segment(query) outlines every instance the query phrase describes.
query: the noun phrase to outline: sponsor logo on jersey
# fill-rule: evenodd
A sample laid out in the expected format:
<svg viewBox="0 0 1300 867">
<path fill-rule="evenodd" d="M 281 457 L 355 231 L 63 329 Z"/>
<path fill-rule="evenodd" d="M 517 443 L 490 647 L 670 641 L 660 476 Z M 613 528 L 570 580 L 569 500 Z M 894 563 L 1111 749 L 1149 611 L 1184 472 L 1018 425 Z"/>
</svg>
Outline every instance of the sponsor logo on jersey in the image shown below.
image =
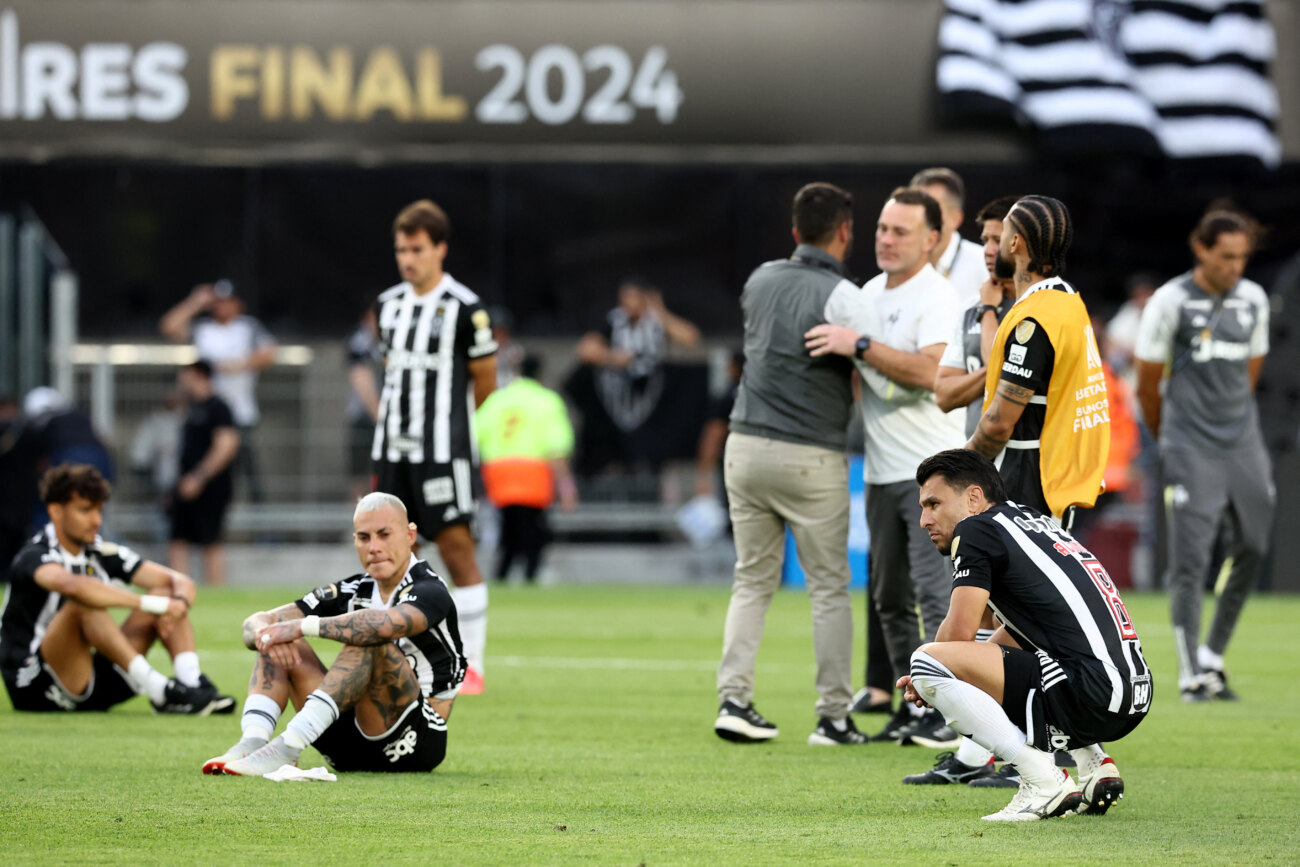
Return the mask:
<svg viewBox="0 0 1300 867">
<path fill-rule="evenodd" d="M 1014 336 L 1017 342 L 1022 344 L 1027 343 L 1034 333 L 1036 328 L 1036 323 L 1031 320 L 1024 320 L 1017 325 L 1014 331 Z"/>
<path fill-rule="evenodd" d="M 454 506 L 449 506 L 444 512 L 442 518 L 443 522 L 448 522 L 454 520 L 460 516 L 460 511 Z"/>
<path fill-rule="evenodd" d="M 413 370 L 438 371 L 441 367 L 441 360 L 436 353 L 422 352 L 404 349 L 391 349 L 387 356 L 387 367 L 391 370 Z M 432 327 L 437 328 L 436 324 Z"/>
<path fill-rule="evenodd" d="M 1002 366 L 1002 370 L 1004 371 L 1026 379 L 1030 379 L 1035 375 L 1032 369 L 1027 368 L 1016 365 L 1008 361 Z"/>
<path fill-rule="evenodd" d="M 1027 347 L 1023 345 L 1014 345 L 1009 348 L 1007 357 L 1010 362 L 1018 365 L 1023 364 L 1027 351 Z"/>
<path fill-rule="evenodd" d="M 391 742 L 384 747 L 383 751 L 391 763 L 396 763 L 403 757 L 413 754 L 418 740 L 418 733 L 408 724 L 400 738 Z"/>
<path fill-rule="evenodd" d="M 455 494 L 452 480 L 449 476 L 424 480 L 422 491 L 425 503 L 429 505 L 435 505 L 452 502 Z"/>
</svg>

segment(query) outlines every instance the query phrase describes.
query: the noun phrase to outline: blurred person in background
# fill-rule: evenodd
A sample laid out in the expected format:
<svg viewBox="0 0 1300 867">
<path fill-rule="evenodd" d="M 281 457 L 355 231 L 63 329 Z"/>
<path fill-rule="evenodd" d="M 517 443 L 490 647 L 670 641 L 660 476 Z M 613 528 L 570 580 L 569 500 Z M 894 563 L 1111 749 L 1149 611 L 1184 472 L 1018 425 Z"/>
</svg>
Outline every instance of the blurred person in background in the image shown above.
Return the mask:
<svg viewBox="0 0 1300 867">
<path fill-rule="evenodd" d="M 551 536 L 545 513 L 558 495 L 563 511 L 573 512 L 577 505 L 577 491 L 568 462 L 573 450 L 573 431 L 563 399 L 538 381 L 542 361 L 536 356 L 524 356 L 518 375 L 510 384 L 493 392 L 475 413 L 475 427 L 487 497 L 500 514 L 501 530 L 495 578 L 505 581 L 516 558 L 523 558 L 525 580 L 531 583 L 537 578 L 543 552 Z"/>
<path fill-rule="evenodd" d="M 85 411 L 69 405 L 67 399 L 56 390 L 46 385 L 31 389 L 24 398 L 23 407 L 26 423 L 35 439 L 36 457 L 34 471 L 37 478 L 49 468 L 64 463 L 78 463 L 92 465 L 111 483 L 114 478 L 114 463 L 107 445 Z M 33 532 L 47 522 L 46 510 L 37 497 L 27 500 L 32 508 L 29 532 Z"/>
<path fill-rule="evenodd" d="M 128 462 L 133 472 L 145 479 L 151 491 L 156 513 L 152 541 L 162 543 L 167 542 L 169 525 L 168 515 L 179 472 L 182 430 L 185 417 L 184 396 L 175 390 L 171 390 L 164 396 L 163 407 L 148 414 L 138 427 L 128 450 Z"/>
<path fill-rule="evenodd" d="M 699 345 L 700 335 L 697 326 L 669 311 L 659 290 L 649 287 L 642 279 L 628 278 L 618 289 L 618 306 L 608 313 L 602 329 L 586 333 L 575 350 L 580 362 L 593 368 L 596 407 L 582 406 L 584 455 L 589 445 L 603 457 L 590 461 L 592 470 L 611 463 L 630 470 L 659 469 L 645 440 L 646 424 L 663 396 L 665 376 L 663 366 L 670 343 L 689 348 Z"/>
<path fill-rule="evenodd" d="M 711 400 L 706 421 L 701 431 L 697 449 L 695 495 L 719 498 L 725 506 L 725 485 L 718 484 L 721 474 L 721 459 L 728 432 L 728 422 L 735 403 L 744 366 L 743 350 L 735 349 L 730 354 L 727 367 L 727 384 L 723 392 Z"/>
<path fill-rule="evenodd" d="M 477 510 L 478 467 L 473 434 L 473 413 L 496 388 L 496 345 L 489 314 L 476 294 L 443 269 L 449 249 L 450 223 L 444 211 L 430 200 L 419 200 L 403 208 L 392 224 L 395 258 L 403 281 L 378 295 L 378 323 L 386 370 L 372 452 L 375 490 L 393 495 L 404 502 L 420 534 L 434 542 L 450 576 L 469 668 L 460 691 L 465 695 L 482 693 L 489 596 L 475 557 L 475 539 L 471 529 Z"/>
<path fill-rule="evenodd" d="M 867 741 L 848 715 L 852 696 L 852 619 L 847 552 L 850 506 L 845 435 L 852 406 L 851 363 L 838 357 L 810 357 L 804 346 L 804 333 L 826 319 L 834 293 L 859 291 L 844 275 L 853 240 L 852 195 L 829 183 L 811 183 L 798 190 L 792 206 L 792 235 L 797 245 L 791 257 L 762 264 L 749 277 L 742 293 L 745 365 L 732 414 L 724 455 L 724 474 L 737 555 L 717 675 L 719 709 L 713 730 L 720 738 L 738 742 L 759 742 L 778 737 L 778 727 L 761 715 L 753 703 L 755 666 L 768 608 L 780 584 L 786 529 L 792 532 L 812 606 L 818 721 L 807 742 L 812 745 L 861 745 Z"/>
<path fill-rule="evenodd" d="M 176 343 L 192 342 L 199 358 L 212 366 L 214 392 L 229 406 L 240 433 L 240 449 L 236 471 L 246 479 L 250 501 L 257 503 L 265 498 L 256 457 L 253 433 L 260 417 L 256 394 L 258 372 L 275 364 L 276 342 L 259 320 L 245 313 L 245 305 L 231 281 L 223 279 L 214 283 L 196 286 L 187 297 L 167 312 L 160 321 L 160 330 L 164 337 Z"/>
<path fill-rule="evenodd" d="M 497 388 L 503 388 L 520 375 L 521 366 L 526 354 L 524 347 L 514 338 L 514 317 L 506 307 L 496 306 L 489 309 L 491 317 L 494 338 L 498 344 L 497 361 Z"/>
<path fill-rule="evenodd" d="M 1001 241 L 1004 219 L 1018 197 L 1006 196 L 994 200 L 983 207 L 975 219 L 980 226 L 986 277 L 979 290 L 979 295 L 964 308 L 938 367 L 935 384 L 936 402 L 946 412 L 966 406 L 965 432 L 967 437 L 973 434 L 982 413 L 988 354 L 1000 323 L 1015 300 L 1013 281 L 998 279 L 992 271 Z"/>
<path fill-rule="evenodd" d="M 1267 551 L 1276 500 L 1271 461 L 1263 439 L 1254 391 L 1269 347 L 1269 299 L 1262 286 L 1242 276 L 1259 238 L 1259 228 L 1252 218 L 1233 210 L 1213 206 L 1193 229 L 1189 241 L 1195 263 L 1193 269 L 1158 288 L 1143 312 L 1137 348 L 1138 398 L 1149 430 L 1158 438 L 1168 528 L 1170 601 L 1179 669 L 1179 687 L 1184 701 L 1236 700 L 1237 696 L 1227 685 L 1223 657 Z M 1231 568 L 1222 584 L 1208 636 L 1200 643 L 1202 592 L 1220 522 L 1232 527 Z"/>
<path fill-rule="evenodd" d="M 0 583 L 4 583 L 11 562 L 33 531 L 32 516 L 34 504 L 39 503 L 37 465 L 40 455 L 36 434 L 23 414 L 17 400 L 8 396 L 0 396 Z"/>
<path fill-rule="evenodd" d="M 806 343 L 814 357 L 832 353 L 854 358 L 863 381 L 864 455 L 867 524 L 871 540 L 869 594 L 878 614 L 893 674 L 906 673 L 911 654 L 923 640 L 932 640 L 948 609 L 952 570 L 917 522 L 916 466 L 929 455 L 962 444 L 961 413 L 946 413 L 938 407 L 933 391 L 938 363 L 952 334 L 959 304 L 950 284 L 930 265 L 929 257 L 939 239 L 943 220 L 939 203 L 919 187 L 897 188 L 882 206 L 875 229 L 875 254 L 880 273 L 855 293 L 842 288 L 845 299 L 841 307 L 835 295 L 828 307 L 828 324 L 809 330 Z M 902 701 L 896 713 L 873 739 L 937 747 L 955 745 L 958 738 L 939 714 Z"/>
<path fill-rule="evenodd" d="M 346 410 L 348 424 L 349 466 L 352 499 L 358 499 L 370 490 L 370 456 L 384 375 L 383 352 L 380 345 L 376 311 L 370 303 L 362 312 L 356 327 L 347 340 L 348 378 L 350 390 Z"/>
<path fill-rule="evenodd" d="M 939 274 L 948 280 L 961 304 L 974 301 L 988 277 L 981 245 L 961 237 L 960 231 L 965 219 L 964 206 L 965 186 L 961 177 L 949 168 L 935 167 L 922 170 L 914 175 L 909 185 L 924 191 L 938 202 L 943 217 L 939 240 L 928 258 Z"/>
<path fill-rule="evenodd" d="M 204 582 L 213 585 L 225 584 L 226 577 L 222 538 L 225 518 L 233 493 L 232 466 L 239 449 L 240 434 L 230 409 L 215 393 L 211 365 L 201 360 L 182 367 L 178 373 L 178 385 L 188 402 L 182 429 L 179 474 L 171 500 L 171 525 L 169 557 L 173 569 L 179 572 L 189 572 L 190 544 L 201 546 Z"/>
<path fill-rule="evenodd" d="M 1109 347 L 1104 356 L 1116 373 L 1126 378 L 1131 386 L 1136 387 L 1136 374 L 1134 352 L 1138 340 L 1141 315 L 1147 303 L 1161 283 L 1158 276 L 1150 272 L 1140 272 L 1130 276 L 1125 282 L 1126 300 L 1106 324 Z"/>
</svg>

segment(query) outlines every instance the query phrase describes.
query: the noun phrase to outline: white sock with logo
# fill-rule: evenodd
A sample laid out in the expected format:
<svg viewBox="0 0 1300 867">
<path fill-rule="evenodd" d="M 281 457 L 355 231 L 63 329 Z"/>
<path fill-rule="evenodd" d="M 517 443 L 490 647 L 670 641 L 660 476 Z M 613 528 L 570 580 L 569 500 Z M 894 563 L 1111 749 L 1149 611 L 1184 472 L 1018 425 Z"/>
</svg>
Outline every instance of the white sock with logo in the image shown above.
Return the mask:
<svg viewBox="0 0 1300 867">
<path fill-rule="evenodd" d="M 335 701 L 326 693 L 318 689 L 308 695 L 303 707 L 288 724 L 282 736 L 285 743 L 292 748 L 300 750 L 312 743 L 331 725 L 339 718 L 339 711 Z"/>
<path fill-rule="evenodd" d="M 1106 752 L 1100 744 L 1095 744 L 1082 748 L 1070 750 L 1069 754 L 1074 758 L 1077 768 L 1077 774 L 1080 778 L 1088 776 L 1096 771 L 1108 757 Z"/>
<path fill-rule="evenodd" d="M 165 676 L 155 670 L 147 661 L 143 655 L 138 655 L 131 660 L 125 673 L 128 680 L 137 694 L 146 694 L 153 704 L 161 704 L 165 697 L 165 690 L 168 680 Z"/>
<path fill-rule="evenodd" d="M 241 734 L 243 738 L 257 738 L 268 742 L 275 731 L 282 710 L 278 703 L 267 695 L 250 693 L 246 698 L 241 719 Z"/>
<path fill-rule="evenodd" d="M 175 678 L 183 684 L 190 687 L 198 687 L 200 674 L 199 658 L 196 652 L 188 651 L 177 654 L 172 661 Z"/>
<path fill-rule="evenodd" d="M 484 674 L 484 658 L 488 616 L 488 588 L 486 582 L 462 587 L 452 587 L 452 593 L 457 611 L 457 621 L 465 653 L 471 666 L 480 674 Z"/>
</svg>

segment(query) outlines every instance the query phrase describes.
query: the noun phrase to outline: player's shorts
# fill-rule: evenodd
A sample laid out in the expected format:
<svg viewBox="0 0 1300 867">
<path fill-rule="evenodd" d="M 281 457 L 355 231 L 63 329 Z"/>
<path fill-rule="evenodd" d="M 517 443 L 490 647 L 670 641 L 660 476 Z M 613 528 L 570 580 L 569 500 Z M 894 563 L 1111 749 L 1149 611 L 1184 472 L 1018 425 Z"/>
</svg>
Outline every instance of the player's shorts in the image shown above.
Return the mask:
<svg viewBox="0 0 1300 867">
<path fill-rule="evenodd" d="M 128 681 L 110 660 L 97 653 L 92 655 L 92 675 L 86 690 L 80 695 L 73 694 L 64 686 L 37 650 L 17 672 L 5 672 L 4 681 L 14 709 L 20 711 L 51 712 L 104 711 L 137 695 Z"/>
<path fill-rule="evenodd" d="M 391 494 L 403 502 L 420 535 L 432 541 L 444 529 L 455 526 L 472 524 L 476 513 L 477 469 L 468 458 L 456 458 L 448 463 L 375 462 L 374 490 Z"/>
<path fill-rule="evenodd" d="M 447 738 L 446 723 L 423 697 L 409 705 L 397 723 L 384 734 L 372 737 L 363 733 L 357 724 L 353 710 L 346 711 L 315 741 L 314 746 L 337 771 L 404 772 L 428 772 L 438 766 L 445 756 Z"/>
<path fill-rule="evenodd" d="M 1085 664 L 1066 666 L 1042 653 L 1003 646 L 1004 682 L 1003 707 L 1010 719 L 1025 732 L 1031 745 L 1045 751 L 1061 751 L 1120 739 L 1129 733 L 1145 718 L 1146 712 L 1136 714 L 1109 712 L 1111 688 L 1099 664 L 1094 672 Z"/>
<path fill-rule="evenodd" d="M 170 512 L 171 524 L 170 539 L 200 545 L 213 545 L 221 541 L 225 517 L 230 501 L 230 497 L 201 495 L 193 501 L 184 501 L 174 496 Z"/>
</svg>

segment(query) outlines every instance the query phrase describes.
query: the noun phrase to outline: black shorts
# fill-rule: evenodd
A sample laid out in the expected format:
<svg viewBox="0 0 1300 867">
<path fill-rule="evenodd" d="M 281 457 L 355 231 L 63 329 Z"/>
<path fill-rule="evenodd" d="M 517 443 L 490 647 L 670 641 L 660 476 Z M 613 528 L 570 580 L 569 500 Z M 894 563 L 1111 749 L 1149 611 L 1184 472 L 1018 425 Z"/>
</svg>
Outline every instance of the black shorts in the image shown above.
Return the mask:
<svg viewBox="0 0 1300 867">
<path fill-rule="evenodd" d="M 440 764 L 446 753 L 446 721 L 422 698 L 408 707 L 399 720 L 388 732 L 376 737 L 365 735 L 357 725 L 354 711 L 348 710 L 315 741 L 314 745 L 336 771 L 407 772 L 429 772 Z"/>
<path fill-rule="evenodd" d="M 374 490 L 391 494 L 403 502 L 420 535 L 431 542 L 444 529 L 459 525 L 471 525 L 476 515 L 476 493 L 479 488 L 477 467 L 467 458 L 455 458 L 448 463 L 375 462 Z"/>
<path fill-rule="evenodd" d="M 375 424 L 366 416 L 350 421 L 348 429 L 349 447 L 349 472 L 353 477 L 364 479 L 371 471 L 371 452 L 374 435 Z"/>
<path fill-rule="evenodd" d="M 1005 683 L 1002 706 L 1011 720 L 1025 732 L 1031 745 L 1045 751 L 1068 750 L 1103 742 L 1112 742 L 1126 736 L 1144 719 L 1146 714 L 1115 713 L 1108 710 L 1111 687 L 1099 665 L 1095 671 L 1085 665 L 1064 665 L 1041 652 L 1032 652 L 1017 648 L 1002 647 Z"/>
<path fill-rule="evenodd" d="M 15 710 L 40 712 L 59 711 L 104 711 L 135 696 L 135 690 L 110 660 L 96 652 L 92 657 L 93 666 L 91 680 L 83 694 L 75 695 L 66 689 L 46 663 L 38 650 L 17 672 L 5 672 L 4 682 Z"/>
<path fill-rule="evenodd" d="M 211 496 L 203 495 L 191 501 L 184 501 L 174 494 L 170 511 L 171 523 L 170 539 L 200 545 L 218 544 L 221 540 L 225 516 L 230 503 L 230 498 L 226 496 Z"/>
</svg>

